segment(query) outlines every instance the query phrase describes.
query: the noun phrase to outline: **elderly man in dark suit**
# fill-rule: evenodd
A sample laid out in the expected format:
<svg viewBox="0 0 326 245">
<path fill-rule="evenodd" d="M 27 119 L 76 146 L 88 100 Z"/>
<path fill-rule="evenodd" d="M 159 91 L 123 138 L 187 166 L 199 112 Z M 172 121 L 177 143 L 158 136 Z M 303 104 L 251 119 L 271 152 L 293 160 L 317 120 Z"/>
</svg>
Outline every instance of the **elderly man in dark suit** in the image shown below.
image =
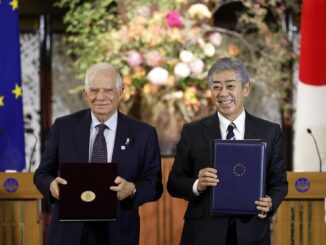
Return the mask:
<svg viewBox="0 0 326 245">
<path fill-rule="evenodd" d="M 117 109 L 123 90 L 122 80 L 117 70 L 109 64 L 105 63 L 94 64 L 87 72 L 85 80 L 85 96 L 90 108 L 56 119 L 46 140 L 46 147 L 39 166 L 34 175 L 34 183 L 47 200 L 53 204 L 51 222 L 48 235 L 47 244 L 60 245 L 100 244 L 111 245 L 135 245 L 139 243 L 140 219 L 139 221 L 138 207 L 146 202 L 157 200 L 162 195 L 161 162 L 157 134 L 154 128 L 142 122 L 132 119 L 121 113 Z M 72 162 L 92 162 L 92 157 L 103 153 L 96 153 L 95 141 L 103 126 L 102 138 L 105 145 L 105 162 L 116 162 L 118 166 L 118 176 L 115 180 L 115 185 L 109 188 L 117 193 L 118 201 L 117 220 L 110 222 L 58 222 L 58 200 L 60 196 L 60 186 L 68 183 L 60 177 L 58 172 L 61 163 Z"/>
<path fill-rule="evenodd" d="M 288 187 L 286 176 L 283 141 L 280 126 L 253 116 L 244 110 L 244 99 L 249 95 L 250 85 L 248 73 L 246 68 L 241 61 L 231 58 L 222 58 L 211 67 L 208 73 L 208 81 L 213 100 L 217 108 L 217 112 L 206 118 L 191 123 L 185 124 L 182 130 L 181 138 L 177 145 L 176 157 L 168 179 L 167 187 L 169 192 L 172 196 L 188 200 L 188 206 L 184 218 L 185 219 L 181 241 L 182 245 L 231 245 L 235 244 L 242 245 L 267 245 L 271 243 L 270 234 L 270 218 L 274 214 L 287 193 Z M 219 184 L 218 171 L 212 167 L 210 147 L 212 139 L 227 139 L 230 133 L 236 140 L 248 139 L 260 139 L 267 142 L 266 196 L 255 202 L 257 210 L 263 211 L 258 215 L 210 215 L 211 205 L 210 189 Z"/>
</svg>

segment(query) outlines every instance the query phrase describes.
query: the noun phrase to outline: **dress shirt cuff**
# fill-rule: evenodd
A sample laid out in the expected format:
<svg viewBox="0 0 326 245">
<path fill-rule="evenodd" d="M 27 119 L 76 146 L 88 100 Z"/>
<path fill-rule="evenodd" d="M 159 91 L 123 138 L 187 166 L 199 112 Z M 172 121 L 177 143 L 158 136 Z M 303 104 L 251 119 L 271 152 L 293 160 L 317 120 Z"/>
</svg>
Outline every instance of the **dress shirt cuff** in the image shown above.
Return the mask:
<svg viewBox="0 0 326 245">
<path fill-rule="evenodd" d="M 197 188 L 199 179 L 196 179 L 196 180 L 193 185 L 193 189 L 192 187 L 193 191 L 193 193 L 197 196 L 201 195 L 200 194 L 200 193 Z"/>
</svg>

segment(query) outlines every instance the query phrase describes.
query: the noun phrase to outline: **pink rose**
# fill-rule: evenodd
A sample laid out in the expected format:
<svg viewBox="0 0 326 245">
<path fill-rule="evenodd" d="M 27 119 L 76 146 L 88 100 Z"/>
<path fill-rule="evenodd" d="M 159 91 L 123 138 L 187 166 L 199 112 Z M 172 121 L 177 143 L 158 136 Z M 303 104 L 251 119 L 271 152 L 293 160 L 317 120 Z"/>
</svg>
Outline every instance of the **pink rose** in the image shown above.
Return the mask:
<svg viewBox="0 0 326 245">
<path fill-rule="evenodd" d="M 151 13 L 151 12 L 150 8 L 149 8 L 145 6 L 146 7 L 143 7 L 139 9 L 138 10 L 138 14 L 141 16 L 145 17 L 149 17 Z"/>
<path fill-rule="evenodd" d="M 213 44 L 217 46 L 219 46 L 221 44 L 222 40 L 222 35 L 220 33 L 216 32 L 212 33 L 209 36 L 209 41 Z"/>
<path fill-rule="evenodd" d="M 172 10 L 171 11 L 170 10 L 166 16 L 166 21 L 169 27 L 174 28 L 174 27 L 179 28 L 181 28 L 183 25 L 183 19 L 179 12 Z"/>
<path fill-rule="evenodd" d="M 137 51 L 133 50 L 128 53 L 127 64 L 132 67 L 139 66 L 143 61 L 141 54 Z"/>
<path fill-rule="evenodd" d="M 148 52 L 145 56 L 145 60 L 147 65 L 153 67 L 158 66 L 161 60 L 161 57 L 158 51 L 155 50 L 153 51 Z"/>
</svg>

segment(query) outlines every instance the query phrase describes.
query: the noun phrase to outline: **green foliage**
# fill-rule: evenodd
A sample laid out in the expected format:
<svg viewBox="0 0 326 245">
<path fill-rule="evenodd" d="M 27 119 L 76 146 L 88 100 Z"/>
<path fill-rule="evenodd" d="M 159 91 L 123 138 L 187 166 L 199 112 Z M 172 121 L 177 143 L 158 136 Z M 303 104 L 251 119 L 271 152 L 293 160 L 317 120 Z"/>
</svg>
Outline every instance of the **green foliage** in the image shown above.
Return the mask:
<svg viewBox="0 0 326 245">
<path fill-rule="evenodd" d="M 103 34 L 109 29 L 115 26 L 114 16 L 117 15 L 116 3 L 112 0 L 91 1 L 71 0 L 61 0 L 56 3 L 56 6 L 64 8 L 69 8 L 64 18 L 64 22 L 67 26 L 66 32 L 69 34 L 66 39 L 68 45 L 67 54 L 75 58 L 75 67 L 77 67 L 77 74 L 79 78 L 83 77 L 87 68 L 96 62 L 99 62 L 103 60 L 105 56 L 102 50 L 98 48 L 99 43 L 101 43 Z"/>
</svg>

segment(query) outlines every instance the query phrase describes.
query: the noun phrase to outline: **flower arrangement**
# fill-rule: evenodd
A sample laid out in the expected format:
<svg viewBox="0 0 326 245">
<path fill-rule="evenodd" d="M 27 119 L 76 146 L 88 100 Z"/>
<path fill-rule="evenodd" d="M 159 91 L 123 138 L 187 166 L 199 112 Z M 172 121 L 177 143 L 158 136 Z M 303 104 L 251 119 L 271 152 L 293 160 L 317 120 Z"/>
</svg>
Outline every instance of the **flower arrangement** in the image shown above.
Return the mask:
<svg viewBox="0 0 326 245">
<path fill-rule="evenodd" d="M 68 25 L 67 31 L 74 34 L 67 38 L 70 48 L 68 53 L 74 55 L 79 73 L 82 77 L 88 67 L 95 62 L 106 61 L 116 66 L 122 73 L 125 88 L 123 102 L 120 109 L 128 113 L 152 122 L 159 119 L 160 108 L 164 108 L 167 112 L 174 115 L 179 114 L 185 122 L 206 114 L 212 109 L 207 83 L 206 75 L 209 68 L 218 58 L 226 56 L 234 56 L 244 60 L 251 71 L 253 81 L 265 83 L 266 92 L 282 101 L 282 107 L 286 108 L 286 92 L 291 86 L 291 72 L 284 72 L 285 65 L 295 58 L 284 33 L 280 30 L 276 31 L 265 23 L 264 19 L 269 8 L 275 10 L 276 20 L 280 22 L 284 10 L 290 6 L 280 1 L 261 0 L 256 2 L 245 0 L 241 2 L 247 10 L 239 16 L 239 28 L 235 30 L 229 30 L 213 26 L 212 16 L 214 8 L 225 1 L 209 1 L 171 0 L 151 1 L 145 0 L 133 1 L 129 0 L 121 1 L 106 0 L 98 1 L 60 0 L 58 6 L 70 8 L 65 17 L 65 21 Z"/>
<path fill-rule="evenodd" d="M 107 60 L 121 69 L 125 85 L 124 98 L 125 104 L 133 100 L 137 95 L 141 95 L 146 107 L 154 107 L 159 103 L 168 103 L 179 109 L 185 120 L 190 120 L 199 111 L 202 104 L 207 104 L 208 97 L 206 77 L 207 70 L 217 57 L 221 56 L 225 49 L 219 49 L 223 38 L 219 32 L 209 32 L 209 21 L 212 14 L 206 5 L 198 3 L 189 5 L 188 10 L 181 13 L 180 9 L 181 5 L 176 4 L 173 9 L 161 9 L 157 6 L 142 6 L 129 13 L 127 22 L 118 22 L 117 27 L 109 30 L 106 36 L 105 43 L 107 50 Z M 228 55 L 237 55 L 236 51 Z"/>
</svg>

